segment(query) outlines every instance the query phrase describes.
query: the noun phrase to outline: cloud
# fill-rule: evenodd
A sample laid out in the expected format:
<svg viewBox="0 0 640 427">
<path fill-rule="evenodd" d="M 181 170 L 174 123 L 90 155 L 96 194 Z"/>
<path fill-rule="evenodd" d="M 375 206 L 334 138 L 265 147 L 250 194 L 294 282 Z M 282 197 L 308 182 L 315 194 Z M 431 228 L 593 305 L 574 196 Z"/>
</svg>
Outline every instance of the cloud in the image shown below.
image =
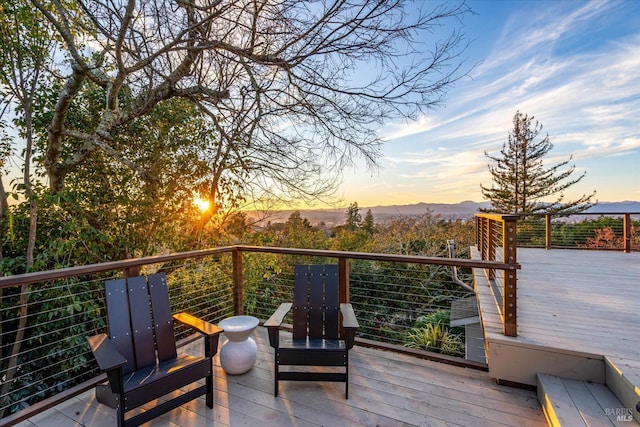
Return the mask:
<svg viewBox="0 0 640 427">
<path fill-rule="evenodd" d="M 396 139 L 427 131 L 433 127 L 431 119 L 425 115 L 421 115 L 418 119 L 407 123 L 387 123 L 381 130 L 381 137 L 386 140 Z"/>
<path fill-rule="evenodd" d="M 597 17 L 604 15 L 616 6 L 616 2 L 590 2 L 575 10 L 566 11 L 566 7 L 573 7 L 577 3 L 564 4 L 560 2 L 542 4 L 531 3 L 532 8 L 524 8 L 514 11 L 505 24 L 500 38 L 495 43 L 493 52 L 485 62 L 485 68 L 489 70 L 512 66 L 514 61 L 519 61 L 522 55 L 526 56 L 531 54 L 547 56 L 556 44 L 576 35 L 588 31 Z"/>
<path fill-rule="evenodd" d="M 376 190 L 388 189 L 396 202 L 401 197 L 437 202 L 438 201 L 480 200 L 480 183 L 490 184 L 485 153 L 497 154 L 506 140 L 516 110 L 534 116 L 544 126 L 541 137 L 548 133 L 554 147 L 546 159 L 547 165 L 557 164 L 570 158 L 577 172 L 587 171 L 587 179 L 574 190 L 581 193 L 597 188 L 599 200 L 618 200 L 639 198 L 640 168 L 629 168 L 630 164 L 640 164 L 640 129 L 637 124 L 640 116 L 640 27 L 627 18 L 632 13 L 640 17 L 640 7 L 632 2 L 590 2 L 583 4 L 572 2 L 516 3 L 515 10 L 509 16 L 483 63 L 474 69 L 472 78 L 461 82 L 449 93 L 447 106 L 415 122 L 386 124 L 380 131 L 388 140 L 383 149 L 383 168 L 376 181 L 383 182 Z"/>
<path fill-rule="evenodd" d="M 502 146 L 512 125 L 512 118 L 516 110 L 535 116 L 544 126 L 542 134 L 548 133 L 554 146 L 547 160 L 551 164 L 566 160 L 573 155 L 573 163 L 597 159 L 604 165 L 596 172 L 595 181 L 605 181 L 605 177 L 596 174 L 615 170 L 616 159 L 631 156 L 640 157 L 640 128 L 636 125 L 640 113 L 640 32 L 637 28 L 621 35 L 613 27 L 607 30 L 617 35 L 601 40 L 592 39 L 590 30 L 602 29 L 606 25 L 616 25 L 620 2 L 590 2 L 575 8 L 576 3 L 555 3 L 549 8 L 542 6 L 512 14 L 483 64 L 474 70 L 473 78 L 460 84 L 449 93 L 447 107 L 417 121 L 404 124 L 389 124 L 379 131 L 389 140 L 383 151 L 390 173 L 383 171 L 380 178 L 391 180 L 401 179 L 413 188 L 418 181 L 438 191 L 454 191 L 456 185 L 474 193 L 464 197 L 471 199 L 479 195 L 479 182 L 490 181 L 484 150 L 496 153 Z M 606 199 L 606 191 L 599 189 L 599 195 Z"/>
</svg>

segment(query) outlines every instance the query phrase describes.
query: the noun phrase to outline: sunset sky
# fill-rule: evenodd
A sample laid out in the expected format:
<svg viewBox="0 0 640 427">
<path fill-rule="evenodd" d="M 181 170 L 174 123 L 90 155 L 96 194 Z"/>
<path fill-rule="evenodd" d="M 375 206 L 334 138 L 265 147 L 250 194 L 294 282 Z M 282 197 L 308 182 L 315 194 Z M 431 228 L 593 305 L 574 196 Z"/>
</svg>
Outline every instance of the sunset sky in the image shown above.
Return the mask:
<svg viewBox="0 0 640 427">
<path fill-rule="evenodd" d="M 506 140 L 516 110 L 532 115 L 543 125 L 543 135 L 548 133 L 554 147 L 549 154 L 548 161 L 555 164 L 572 156 L 577 174 L 587 171 L 586 177 L 566 193 L 568 199 L 596 191 L 598 201 L 640 200 L 640 1 L 542 1 L 472 0 L 467 2 L 477 15 L 465 17 L 464 27 L 471 44 L 466 53 L 469 64 L 480 63 L 448 93 L 445 105 L 417 121 L 409 123 L 388 123 L 379 130 L 387 141 L 383 148 L 379 171 L 371 173 L 363 164 L 346 171 L 339 193 L 345 205 L 355 201 L 361 206 L 408 204 L 421 202 L 454 203 L 467 200 L 482 201 L 480 184 L 491 185 L 484 150 L 496 155 Z"/>
</svg>

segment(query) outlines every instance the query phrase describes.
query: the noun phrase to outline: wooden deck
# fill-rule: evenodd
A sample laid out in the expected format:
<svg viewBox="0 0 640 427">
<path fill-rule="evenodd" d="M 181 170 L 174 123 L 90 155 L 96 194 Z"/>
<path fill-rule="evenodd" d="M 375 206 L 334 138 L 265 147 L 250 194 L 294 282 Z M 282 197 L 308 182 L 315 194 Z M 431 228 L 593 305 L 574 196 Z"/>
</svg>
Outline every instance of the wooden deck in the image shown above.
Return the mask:
<svg viewBox="0 0 640 427">
<path fill-rule="evenodd" d="M 638 342 L 638 333 L 640 326 L 640 253 L 628 253 L 601 251 L 518 249 L 518 260 L 522 267 L 518 274 L 518 337 L 512 338 L 503 336 L 501 326 L 493 297 L 488 295 L 486 287 L 479 287 L 480 306 L 487 339 L 519 347 L 556 350 L 569 355 L 586 354 L 600 360 L 605 356 L 627 360 L 630 364 L 640 366 L 640 346 Z"/>
<path fill-rule="evenodd" d="M 640 361 L 639 329 L 640 323 L 640 252 L 630 253 L 597 251 L 519 249 L 518 258 L 523 267 L 519 274 L 519 331 L 521 342 L 542 343 L 548 346 L 564 348 Z"/>
<path fill-rule="evenodd" d="M 634 408 L 640 396 L 640 254 L 606 251 L 519 249 L 517 256 L 522 268 L 518 273 L 517 293 L 518 325 L 518 336 L 514 338 L 503 335 L 495 300 L 489 291 L 486 280 L 477 280 L 479 306 L 485 333 L 490 374 L 501 380 L 536 385 L 536 373 L 556 375 L 565 378 L 609 385 L 623 402 L 625 407 Z M 626 401 L 615 389 L 623 386 L 614 379 L 620 376 L 628 389 Z M 480 276 L 476 270 L 476 280 Z"/>
<path fill-rule="evenodd" d="M 228 377 L 220 367 L 218 357 L 214 359 L 216 375 L 215 405 L 213 411 L 205 407 L 204 397 L 183 406 L 151 422 L 147 426 L 301 426 L 481 426 L 546 426 L 535 392 L 499 385 L 485 372 L 426 361 L 408 356 L 356 346 L 350 353 L 351 362 L 349 400 L 344 399 L 344 383 L 307 383 L 281 382 L 279 398 L 273 398 L 273 351 L 268 345 L 267 331 L 259 327 L 255 333 L 259 351 L 255 367 L 248 374 Z M 98 427 L 115 425 L 115 411 L 96 402 L 93 391 L 89 391 L 18 425 L 33 427 L 75 426 Z M 185 350 L 189 352 L 201 351 L 195 344 Z"/>
</svg>

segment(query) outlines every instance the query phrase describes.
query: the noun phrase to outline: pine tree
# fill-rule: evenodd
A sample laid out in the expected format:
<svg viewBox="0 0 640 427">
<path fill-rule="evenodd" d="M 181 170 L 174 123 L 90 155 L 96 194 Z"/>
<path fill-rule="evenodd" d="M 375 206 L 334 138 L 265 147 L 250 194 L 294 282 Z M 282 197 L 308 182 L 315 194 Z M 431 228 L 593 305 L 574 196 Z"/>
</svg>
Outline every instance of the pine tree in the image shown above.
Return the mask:
<svg viewBox="0 0 640 427">
<path fill-rule="evenodd" d="M 368 209 L 364 218 L 362 226 L 362 229 L 366 232 L 370 234 L 374 234 L 375 230 L 375 224 L 373 215 L 371 209 Z"/>
<path fill-rule="evenodd" d="M 349 207 L 346 213 L 346 219 L 345 228 L 349 231 L 356 231 L 361 225 L 362 219 L 357 202 L 353 202 Z"/>
<path fill-rule="evenodd" d="M 576 178 L 571 177 L 575 171 L 575 165 L 568 165 L 572 158 L 550 167 L 545 167 L 543 160 L 553 147 L 547 135 L 540 140 L 535 141 L 542 130 L 542 125 L 531 117 L 517 111 L 513 119 L 513 129 L 509 132 L 508 141 L 504 144 L 499 156 L 486 155 L 492 162 L 489 167 L 493 182 L 490 188 L 481 185 L 482 196 L 492 202 L 491 212 L 510 213 L 564 213 L 569 214 L 583 211 L 596 204 L 591 201 L 595 194 L 583 195 L 575 201 L 564 201 L 564 190 L 581 181 L 585 177 L 586 171 Z"/>
</svg>

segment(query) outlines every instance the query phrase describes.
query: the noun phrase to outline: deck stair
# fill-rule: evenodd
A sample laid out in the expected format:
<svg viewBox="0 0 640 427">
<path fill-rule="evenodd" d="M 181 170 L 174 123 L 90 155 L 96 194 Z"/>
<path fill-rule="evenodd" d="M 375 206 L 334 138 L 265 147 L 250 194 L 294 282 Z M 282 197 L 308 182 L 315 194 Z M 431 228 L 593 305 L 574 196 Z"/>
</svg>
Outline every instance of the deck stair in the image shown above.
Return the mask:
<svg viewBox="0 0 640 427">
<path fill-rule="evenodd" d="M 606 384 L 621 402 L 623 407 L 630 409 L 633 414 L 634 419 L 640 423 L 640 360 L 609 356 L 605 356 L 605 370 Z"/>
<path fill-rule="evenodd" d="M 623 426 L 627 427 L 638 424 L 633 418 L 633 410 L 621 402 L 606 385 L 570 379 L 544 374 L 537 374 L 538 397 L 549 426 L 554 427 L 570 427 Z"/>
</svg>

